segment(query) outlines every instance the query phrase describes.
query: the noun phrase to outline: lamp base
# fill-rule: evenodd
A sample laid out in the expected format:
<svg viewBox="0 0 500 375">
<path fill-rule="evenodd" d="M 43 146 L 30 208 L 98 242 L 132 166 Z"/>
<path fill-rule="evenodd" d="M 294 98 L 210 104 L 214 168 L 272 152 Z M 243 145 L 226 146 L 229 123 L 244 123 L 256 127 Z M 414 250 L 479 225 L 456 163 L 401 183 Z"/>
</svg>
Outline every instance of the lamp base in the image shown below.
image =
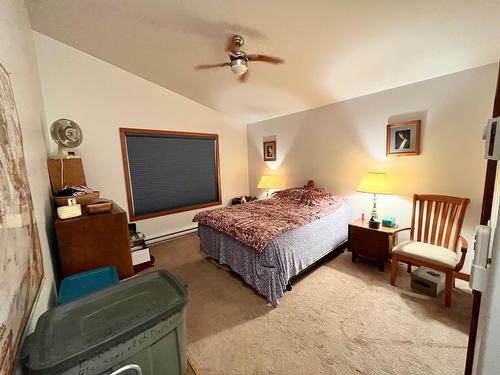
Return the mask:
<svg viewBox="0 0 500 375">
<path fill-rule="evenodd" d="M 371 213 L 372 219 L 376 221 L 377 219 L 378 221 L 378 216 L 376 202 L 377 204 L 377 198 L 376 194 L 373 194 L 373 205 Z"/>
<path fill-rule="evenodd" d="M 380 222 L 374 219 L 374 217 L 373 217 L 369 220 L 368 224 L 369 228 L 374 229 L 379 229 L 380 227 Z"/>
</svg>

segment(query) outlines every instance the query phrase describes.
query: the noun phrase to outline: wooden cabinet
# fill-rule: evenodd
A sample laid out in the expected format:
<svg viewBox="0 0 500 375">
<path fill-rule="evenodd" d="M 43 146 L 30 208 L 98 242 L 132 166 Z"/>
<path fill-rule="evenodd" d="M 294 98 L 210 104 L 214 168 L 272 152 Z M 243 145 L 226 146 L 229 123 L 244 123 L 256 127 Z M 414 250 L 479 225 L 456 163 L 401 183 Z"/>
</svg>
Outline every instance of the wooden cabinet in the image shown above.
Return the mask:
<svg viewBox="0 0 500 375">
<path fill-rule="evenodd" d="M 114 203 L 111 212 L 92 214 L 87 214 L 84 207 L 82 207 L 82 216 L 75 218 L 63 220 L 57 218 L 55 223 L 60 259 L 64 277 L 74 274 L 105 266 L 114 265 L 117 269 L 120 279 L 126 278 L 133 275 L 131 253 L 129 241 L 127 216 L 126 212 Z"/>
<path fill-rule="evenodd" d="M 384 269 L 384 265 L 391 257 L 390 251 L 394 245 L 395 232 L 398 228 L 388 228 L 380 226 L 380 229 L 372 229 L 368 227 L 368 220 L 357 219 L 350 224 L 348 230 L 348 247 L 352 254 L 352 261 L 356 262 L 358 256 L 360 256 L 377 261 L 380 269 L 382 272 Z"/>
</svg>

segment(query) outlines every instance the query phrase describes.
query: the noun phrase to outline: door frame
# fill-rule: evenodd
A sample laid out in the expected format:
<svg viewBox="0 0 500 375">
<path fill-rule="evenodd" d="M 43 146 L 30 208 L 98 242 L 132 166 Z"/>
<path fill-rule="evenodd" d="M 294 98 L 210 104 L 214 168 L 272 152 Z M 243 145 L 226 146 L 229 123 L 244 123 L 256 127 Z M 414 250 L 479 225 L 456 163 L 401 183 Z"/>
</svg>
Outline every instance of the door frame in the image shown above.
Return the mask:
<svg viewBox="0 0 500 375">
<path fill-rule="evenodd" d="M 482 207 L 480 221 L 480 225 L 487 225 L 487 224 L 491 217 L 493 199 L 495 187 L 497 166 L 497 160 L 487 160 L 487 164 L 484 187 Z M 464 374 L 468 375 L 472 374 L 475 349 L 479 316 L 480 311 L 481 297 L 482 293 L 479 291 L 473 290 L 473 302 L 469 332 L 466 362 Z M 493 109 L 493 118 L 500 116 L 500 65 L 497 80 L 497 84 Z"/>
</svg>

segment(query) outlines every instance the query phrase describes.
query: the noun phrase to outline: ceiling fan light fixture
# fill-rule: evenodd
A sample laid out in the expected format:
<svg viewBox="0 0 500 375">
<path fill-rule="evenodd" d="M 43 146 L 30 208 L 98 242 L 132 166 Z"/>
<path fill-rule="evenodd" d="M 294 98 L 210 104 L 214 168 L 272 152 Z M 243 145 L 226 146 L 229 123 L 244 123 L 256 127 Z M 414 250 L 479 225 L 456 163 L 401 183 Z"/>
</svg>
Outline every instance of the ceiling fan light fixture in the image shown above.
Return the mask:
<svg viewBox="0 0 500 375">
<path fill-rule="evenodd" d="M 230 64 L 230 68 L 232 72 L 238 75 L 242 75 L 243 74 L 247 71 L 248 67 L 247 62 L 245 59 L 241 58 L 242 59 L 236 59 L 232 60 Z"/>
<path fill-rule="evenodd" d="M 226 46 L 225 50 L 228 54 L 229 60 L 223 63 L 213 64 L 204 64 L 195 66 L 196 70 L 203 69 L 220 68 L 229 66 L 231 70 L 234 74 L 239 76 L 238 79 L 241 83 L 247 82 L 249 74 L 247 74 L 249 62 L 259 62 L 275 64 L 281 64 L 285 61 L 280 58 L 262 54 L 248 54 L 240 48 L 244 45 L 244 38 L 240 35 L 234 35 Z"/>
</svg>

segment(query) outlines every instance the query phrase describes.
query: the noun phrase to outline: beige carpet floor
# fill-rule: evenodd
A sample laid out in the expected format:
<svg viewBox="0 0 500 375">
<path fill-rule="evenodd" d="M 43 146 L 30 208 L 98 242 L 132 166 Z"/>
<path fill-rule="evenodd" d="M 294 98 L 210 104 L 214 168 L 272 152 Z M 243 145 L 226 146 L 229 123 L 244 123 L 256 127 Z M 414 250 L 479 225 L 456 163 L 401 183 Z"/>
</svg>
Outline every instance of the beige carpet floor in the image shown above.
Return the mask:
<svg viewBox="0 0 500 375">
<path fill-rule="evenodd" d="M 163 268 L 179 276 L 189 284 L 189 297 L 187 325 L 188 355 L 196 374 L 462 374 L 465 361 L 468 327 L 471 305 L 471 294 L 465 282 L 458 280 L 453 295 L 452 308 L 445 308 L 442 299 L 423 296 L 411 291 L 409 276 L 402 264 L 396 288 L 389 284 L 389 266 L 383 274 L 371 262 L 363 261 L 353 264 L 349 252 L 325 261 L 296 281 L 292 292 L 286 293 L 275 309 L 234 274 L 221 269 L 204 258 L 200 252 L 198 238 L 194 235 L 152 247 L 152 252 L 156 259 L 156 268 Z"/>
</svg>

